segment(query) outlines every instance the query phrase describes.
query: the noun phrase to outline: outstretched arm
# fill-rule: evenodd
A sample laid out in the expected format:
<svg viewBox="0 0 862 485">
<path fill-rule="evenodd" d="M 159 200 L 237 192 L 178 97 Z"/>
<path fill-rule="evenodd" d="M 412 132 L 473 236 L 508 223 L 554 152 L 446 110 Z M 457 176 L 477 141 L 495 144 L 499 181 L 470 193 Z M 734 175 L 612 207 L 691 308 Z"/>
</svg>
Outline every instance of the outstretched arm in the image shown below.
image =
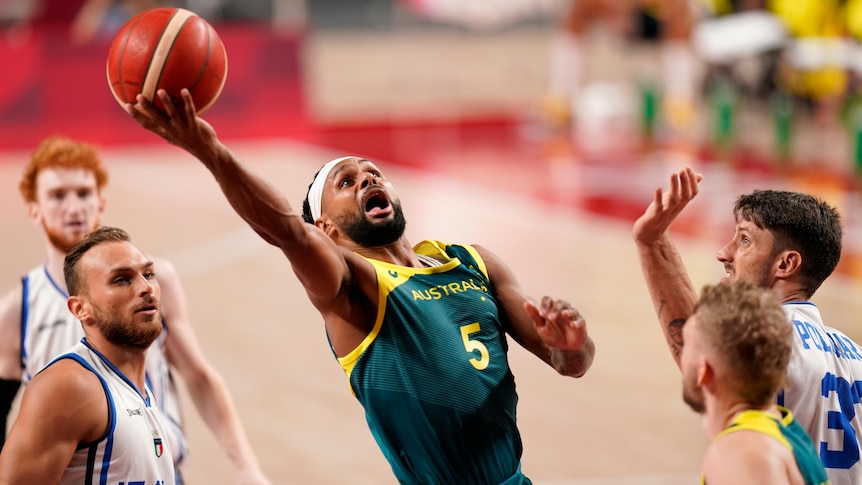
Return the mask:
<svg viewBox="0 0 862 485">
<path fill-rule="evenodd" d="M 162 313 L 168 328 L 165 353 L 170 364 L 181 376 L 199 414 L 233 464 L 235 472 L 235 485 L 266 485 L 270 483 L 261 470 L 255 454 L 250 444 L 232 398 L 222 378 L 206 359 L 198 343 L 188 316 L 186 303 L 180 280 L 173 266 L 167 261 L 153 258 L 156 262 L 156 273 L 161 287 L 162 303 Z"/>
<path fill-rule="evenodd" d="M 585 321 L 578 311 L 565 301 L 543 298 L 541 307 L 537 307 L 524 292 L 517 279 L 502 259 L 480 246 L 474 246 L 484 260 L 492 283 L 495 296 L 501 305 L 500 313 L 509 333 L 518 343 L 556 369 L 560 374 L 575 377 L 583 376 L 591 365 L 595 354 L 595 346 L 587 331 Z"/>
<path fill-rule="evenodd" d="M 139 94 L 136 105 L 126 104 L 126 110 L 140 125 L 171 143 L 184 149 L 200 160 L 213 175 L 234 210 L 266 241 L 280 248 L 292 263 L 293 269 L 309 294 L 312 303 L 321 310 L 330 306 L 343 288 L 349 270 L 343 253 L 325 233 L 316 227 L 304 222 L 300 213 L 294 210 L 284 196 L 263 177 L 247 167 L 221 142 L 212 126 L 197 115 L 190 93 L 184 88 L 181 101 L 173 102 L 163 89 L 157 92 L 167 110 L 161 112 Z"/>
<path fill-rule="evenodd" d="M 679 366 L 682 344 L 682 326 L 693 311 L 697 295 L 680 255 L 670 236 L 669 229 L 672 223 L 685 207 L 698 194 L 698 184 L 703 177 L 689 167 L 671 175 L 669 191 L 663 192 L 660 187 L 656 190 L 654 199 L 645 212 L 634 224 L 633 235 L 637 248 L 641 268 L 662 330 L 674 360 Z"/>
</svg>

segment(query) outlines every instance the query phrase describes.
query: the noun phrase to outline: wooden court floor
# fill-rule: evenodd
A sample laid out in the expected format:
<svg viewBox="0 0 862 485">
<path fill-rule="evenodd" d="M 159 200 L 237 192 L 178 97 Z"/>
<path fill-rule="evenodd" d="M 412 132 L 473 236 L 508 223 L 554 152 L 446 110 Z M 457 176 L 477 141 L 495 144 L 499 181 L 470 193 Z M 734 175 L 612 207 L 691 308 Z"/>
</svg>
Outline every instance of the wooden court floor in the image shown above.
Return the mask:
<svg viewBox="0 0 862 485">
<path fill-rule="evenodd" d="M 698 417 L 682 403 L 680 377 L 665 349 L 638 266 L 629 223 L 598 217 L 567 206 L 544 203 L 508 187 L 502 190 L 490 183 L 426 170 L 410 170 L 379 161 L 403 199 L 411 242 L 427 238 L 483 245 L 505 257 L 529 293 L 538 298 L 546 294 L 569 299 L 585 316 L 598 349 L 594 367 L 581 380 L 565 379 L 514 344 L 510 357 L 520 396 L 519 419 L 524 445 L 523 470 L 539 485 L 694 484 L 705 442 Z M 193 324 L 205 354 L 227 382 L 264 470 L 276 484 L 390 484 L 395 482 L 366 425 L 360 405 L 350 394 L 345 377 L 328 348 L 321 321 L 279 251 L 260 240 L 231 210 L 208 171 L 179 149 L 160 145 L 102 149 L 111 173 L 104 224 L 125 227 L 141 249 L 173 260 L 183 279 Z M 27 153 L 0 153 L 0 248 L 0 285 L 5 291 L 44 257 L 40 230 L 29 222 L 17 191 L 18 178 Z M 297 205 L 301 203 L 311 177 L 323 162 L 344 154 L 284 140 L 232 143 L 235 152 L 267 176 Z M 189 484 L 230 484 L 231 466 L 186 397 L 185 411 L 192 449 L 184 468 Z M 860 282 L 838 276 L 826 283 L 815 298 L 827 320 L 860 341 Z M 683 237 L 677 241 L 697 286 L 716 281 L 723 273 L 714 258 L 719 241 Z M 719 176 L 714 187 L 700 199 L 710 217 L 724 221 L 730 215 L 725 194 L 737 190 Z M 666 169 L 630 174 L 650 188 L 666 183 Z M 724 206 L 712 210 L 711 197 Z M 646 205 L 652 189 L 642 191 Z"/>
</svg>

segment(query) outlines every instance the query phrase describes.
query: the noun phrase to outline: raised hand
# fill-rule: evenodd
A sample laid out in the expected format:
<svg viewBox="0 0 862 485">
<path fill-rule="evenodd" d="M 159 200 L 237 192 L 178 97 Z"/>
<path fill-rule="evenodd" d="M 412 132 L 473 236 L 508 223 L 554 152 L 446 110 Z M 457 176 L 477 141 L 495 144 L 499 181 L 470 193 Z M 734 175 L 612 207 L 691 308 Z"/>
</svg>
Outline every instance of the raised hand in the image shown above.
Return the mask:
<svg viewBox="0 0 862 485">
<path fill-rule="evenodd" d="M 204 160 L 214 155 L 219 145 L 216 133 L 210 124 L 198 116 L 191 94 L 187 89 L 181 90 L 181 100 L 172 100 L 165 90 L 159 89 L 156 94 L 160 99 L 165 107 L 165 111 L 158 110 L 154 104 L 139 94 L 135 104 L 126 104 L 125 109 L 141 126 L 163 138 L 168 142 L 184 149 Z"/>
<path fill-rule="evenodd" d="M 633 238 L 640 244 L 649 245 L 656 241 L 666 233 L 672 223 L 684 208 L 697 194 L 699 189 L 698 184 L 703 178 L 701 174 L 695 173 L 691 167 L 687 167 L 681 171 L 673 173 L 670 178 L 670 189 L 664 192 L 661 187 L 657 188 L 654 199 L 643 215 L 638 218 L 633 227 Z"/>
</svg>

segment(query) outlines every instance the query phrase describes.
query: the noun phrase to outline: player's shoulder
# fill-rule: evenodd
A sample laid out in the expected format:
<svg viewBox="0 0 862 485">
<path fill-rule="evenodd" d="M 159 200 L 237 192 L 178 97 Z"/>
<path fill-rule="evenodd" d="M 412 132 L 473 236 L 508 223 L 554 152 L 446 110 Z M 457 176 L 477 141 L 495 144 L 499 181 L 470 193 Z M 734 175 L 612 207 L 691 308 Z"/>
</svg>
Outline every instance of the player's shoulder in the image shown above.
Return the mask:
<svg viewBox="0 0 862 485">
<path fill-rule="evenodd" d="M 823 327 L 826 332 L 834 338 L 839 337 L 843 338 L 845 342 L 850 342 L 857 343 L 857 341 L 853 339 L 840 329 L 830 326 L 824 324 Z"/>
<path fill-rule="evenodd" d="M 0 296 L 0 328 L 4 328 L 8 325 L 17 325 L 19 324 L 23 306 L 23 289 L 21 285 L 19 285 Z"/>
<path fill-rule="evenodd" d="M 23 307 L 22 299 L 23 291 L 20 286 L 8 292 L 0 297 L 0 333 L 3 337 L 0 341 L 0 374 L 7 378 L 20 374 L 21 368 L 20 354 Z"/>
<path fill-rule="evenodd" d="M 33 377 L 24 390 L 22 409 L 27 408 L 30 416 L 39 416 L 39 419 L 63 433 L 68 433 L 80 442 L 93 441 L 104 435 L 108 418 L 106 395 L 106 390 L 102 383 L 102 379 L 92 370 L 88 369 L 73 359 L 64 358 L 54 362 Z"/>
<path fill-rule="evenodd" d="M 95 372 L 89 369 L 73 358 L 62 358 L 53 362 L 44 369 L 35 375 L 28 385 L 28 388 L 32 387 L 37 393 L 65 399 L 71 399 L 84 396 L 88 396 L 94 393 L 98 394 L 102 387 L 101 380 Z"/>
<path fill-rule="evenodd" d="M 483 258 L 488 259 L 494 259 L 502 261 L 502 259 L 493 251 L 486 246 L 480 243 L 472 243 L 470 244 L 462 244 L 461 246 L 472 252 L 476 253 Z"/>
<path fill-rule="evenodd" d="M 476 256 L 477 261 L 482 267 L 482 271 L 488 275 L 492 280 L 509 280 L 513 278 L 510 274 L 511 269 L 505 260 L 496 253 L 483 245 L 475 243 L 463 246 L 473 255 Z"/>
<path fill-rule="evenodd" d="M 732 470 L 741 474 L 735 478 L 750 476 L 749 473 L 755 473 L 762 476 L 772 472 L 780 474 L 785 467 L 777 466 L 775 470 L 769 470 L 777 465 L 782 464 L 792 457 L 792 451 L 773 437 L 759 431 L 745 429 L 723 435 L 709 445 L 704 455 L 702 467 L 709 483 L 709 476 L 723 475 Z"/>
</svg>

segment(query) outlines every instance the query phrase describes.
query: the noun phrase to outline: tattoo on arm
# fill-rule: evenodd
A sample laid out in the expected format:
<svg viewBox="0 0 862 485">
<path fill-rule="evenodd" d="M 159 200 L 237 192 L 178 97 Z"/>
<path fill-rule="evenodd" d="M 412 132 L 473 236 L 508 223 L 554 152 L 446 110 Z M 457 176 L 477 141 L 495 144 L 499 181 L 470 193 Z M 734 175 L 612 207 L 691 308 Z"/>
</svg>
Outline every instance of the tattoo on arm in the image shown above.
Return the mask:
<svg viewBox="0 0 862 485">
<path fill-rule="evenodd" d="M 669 340 L 668 341 L 671 351 L 675 357 L 679 357 L 683 343 L 682 329 L 686 319 L 681 318 L 677 318 L 668 323 L 667 327 Z"/>
<path fill-rule="evenodd" d="M 672 354 L 676 358 L 680 357 L 681 349 L 683 345 L 682 328 L 686 320 L 685 318 L 677 318 L 670 321 L 667 325 L 668 345 Z M 657 313 L 660 321 L 666 305 L 666 302 L 663 298 Z"/>
</svg>

